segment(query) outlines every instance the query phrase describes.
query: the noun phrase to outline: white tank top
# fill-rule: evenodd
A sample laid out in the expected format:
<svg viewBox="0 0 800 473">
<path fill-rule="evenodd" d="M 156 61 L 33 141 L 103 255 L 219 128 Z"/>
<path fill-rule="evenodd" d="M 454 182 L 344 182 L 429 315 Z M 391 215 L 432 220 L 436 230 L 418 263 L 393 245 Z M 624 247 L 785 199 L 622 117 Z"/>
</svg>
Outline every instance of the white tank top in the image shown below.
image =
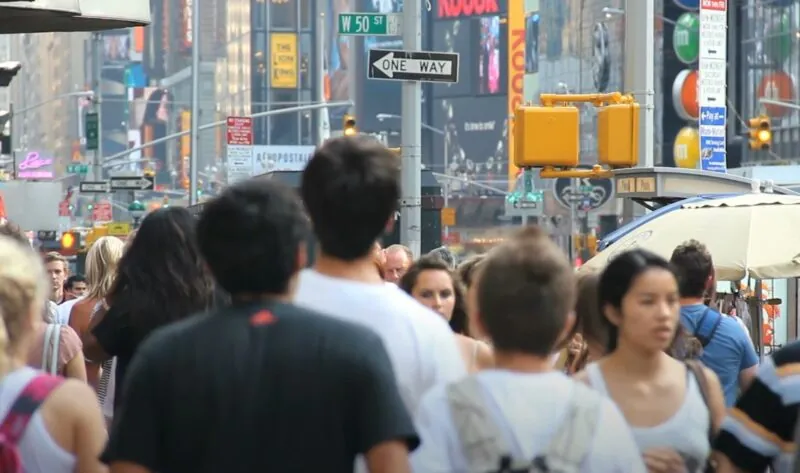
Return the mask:
<svg viewBox="0 0 800 473">
<path fill-rule="evenodd" d="M 32 416 L 18 445 L 23 468 L 26 473 L 73 473 L 75 468 L 76 460 L 75 456 L 62 448 L 53 440 L 44 423 L 41 414 L 37 411 Z M 8 374 L 0 382 L 0 420 L 4 419 L 12 405 L 27 384 L 40 372 L 30 367 L 23 367 Z"/>
<path fill-rule="evenodd" d="M 687 373 L 688 378 L 686 395 L 683 403 L 673 416 L 660 425 L 645 428 L 631 426 L 632 433 L 641 452 L 655 448 L 671 448 L 683 456 L 688 473 L 702 473 L 711 450 L 709 439 L 710 413 L 704 401 L 697 381 L 691 373 Z M 601 370 L 596 363 L 591 363 L 585 368 L 591 387 L 610 398 Z"/>
</svg>

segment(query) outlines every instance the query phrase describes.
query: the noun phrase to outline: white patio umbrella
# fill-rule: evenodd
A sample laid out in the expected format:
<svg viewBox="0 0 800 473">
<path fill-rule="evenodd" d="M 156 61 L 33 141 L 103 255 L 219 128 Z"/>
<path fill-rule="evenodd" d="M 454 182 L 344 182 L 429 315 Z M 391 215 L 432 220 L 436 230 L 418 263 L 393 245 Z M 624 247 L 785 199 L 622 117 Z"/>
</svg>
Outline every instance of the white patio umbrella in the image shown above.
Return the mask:
<svg viewBox="0 0 800 473">
<path fill-rule="evenodd" d="M 800 277 L 800 196 L 756 193 L 685 204 L 681 208 L 654 219 L 633 230 L 587 262 L 581 269 L 601 269 L 610 260 L 623 251 L 638 247 L 652 251 L 668 259 L 675 248 L 686 240 L 694 239 L 704 243 L 710 251 L 716 270 L 717 279 L 733 281 L 743 279 L 745 275 L 757 279 L 776 279 Z"/>
</svg>

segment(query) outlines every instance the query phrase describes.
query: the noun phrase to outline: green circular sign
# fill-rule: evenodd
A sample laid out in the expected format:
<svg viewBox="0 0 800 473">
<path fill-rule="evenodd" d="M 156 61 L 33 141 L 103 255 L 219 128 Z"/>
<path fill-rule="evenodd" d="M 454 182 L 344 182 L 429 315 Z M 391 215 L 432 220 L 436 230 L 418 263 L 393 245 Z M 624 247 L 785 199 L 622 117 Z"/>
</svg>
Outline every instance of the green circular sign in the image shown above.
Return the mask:
<svg viewBox="0 0 800 473">
<path fill-rule="evenodd" d="M 771 61 L 781 64 L 785 62 L 792 54 L 794 41 L 794 35 L 791 31 L 791 20 L 788 14 L 784 14 L 777 18 L 767 27 L 765 43 L 765 52 Z"/>
<path fill-rule="evenodd" d="M 696 13 L 688 12 L 682 14 L 676 22 L 673 34 L 673 48 L 677 58 L 685 64 L 691 64 L 697 61 L 699 56 L 699 18 Z"/>
</svg>

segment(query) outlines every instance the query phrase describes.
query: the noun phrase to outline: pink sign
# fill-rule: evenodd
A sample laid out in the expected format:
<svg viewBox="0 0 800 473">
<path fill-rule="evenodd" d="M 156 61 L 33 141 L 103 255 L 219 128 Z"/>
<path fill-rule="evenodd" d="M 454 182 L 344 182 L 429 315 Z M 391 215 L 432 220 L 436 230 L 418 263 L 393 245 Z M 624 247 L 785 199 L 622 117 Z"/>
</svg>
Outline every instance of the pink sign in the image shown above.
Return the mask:
<svg viewBox="0 0 800 473">
<path fill-rule="evenodd" d="M 29 152 L 26 156 L 24 160 L 17 164 L 17 177 L 25 179 L 54 179 L 54 172 L 50 169 L 41 169 L 52 166 L 53 162 L 53 159 L 49 159 L 41 158 L 39 152 Z"/>
</svg>

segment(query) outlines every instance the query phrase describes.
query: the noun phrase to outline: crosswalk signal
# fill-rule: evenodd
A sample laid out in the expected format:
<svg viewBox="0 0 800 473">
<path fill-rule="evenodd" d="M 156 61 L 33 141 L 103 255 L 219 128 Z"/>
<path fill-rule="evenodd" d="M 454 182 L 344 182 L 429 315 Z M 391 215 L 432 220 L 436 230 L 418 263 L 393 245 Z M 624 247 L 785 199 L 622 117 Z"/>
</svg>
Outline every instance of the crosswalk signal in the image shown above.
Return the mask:
<svg viewBox="0 0 800 473">
<path fill-rule="evenodd" d="M 343 134 L 346 136 L 353 136 L 357 134 L 356 121 L 352 115 L 346 114 L 343 119 Z"/>
<path fill-rule="evenodd" d="M 770 149 L 772 140 L 771 121 L 769 117 L 765 115 L 760 115 L 760 116 L 753 118 L 748 121 L 748 125 L 750 130 L 750 149 L 755 150 L 761 150 L 766 151 Z"/>
</svg>

